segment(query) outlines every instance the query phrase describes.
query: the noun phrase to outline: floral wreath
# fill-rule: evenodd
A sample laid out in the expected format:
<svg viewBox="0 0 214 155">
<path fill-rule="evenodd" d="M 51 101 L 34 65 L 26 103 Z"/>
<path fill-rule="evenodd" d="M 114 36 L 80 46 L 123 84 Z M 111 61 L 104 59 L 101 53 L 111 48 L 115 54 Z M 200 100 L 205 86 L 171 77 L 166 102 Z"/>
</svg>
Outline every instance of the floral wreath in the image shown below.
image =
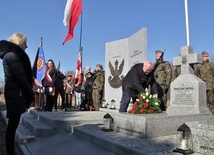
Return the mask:
<svg viewBox="0 0 214 155">
<path fill-rule="evenodd" d="M 146 93 L 142 93 L 138 94 L 138 99 L 136 99 L 136 100 L 133 104 L 132 108 L 128 112 L 132 114 L 150 114 L 157 113 L 161 112 L 160 105 L 161 101 L 157 98 L 156 99 L 155 95 L 149 94 L 148 92 Z"/>
</svg>

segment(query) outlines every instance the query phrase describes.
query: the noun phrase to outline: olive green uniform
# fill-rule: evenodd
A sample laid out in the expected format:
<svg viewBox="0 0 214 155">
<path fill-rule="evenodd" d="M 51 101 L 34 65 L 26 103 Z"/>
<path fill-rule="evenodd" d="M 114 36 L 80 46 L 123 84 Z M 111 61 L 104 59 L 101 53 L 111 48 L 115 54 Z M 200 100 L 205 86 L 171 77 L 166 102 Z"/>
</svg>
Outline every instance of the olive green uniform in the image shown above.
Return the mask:
<svg viewBox="0 0 214 155">
<path fill-rule="evenodd" d="M 71 102 L 73 101 L 73 95 L 74 83 L 73 79 L 68 79 L 70 80 L 66 80 L 64 84 L 65 86 L 65 95 L 66 105 L 73 106 L 75 106 L 75 103 Z"/>
<path fill-rule="evenodd" d="M 154 74 L 157 84 L 158 82 L 159 88 L 159 95 L 158 93 L 159 98 L 163 101 L 162 102 L 160 106 L 161 109 L 164 110 L 166 109 L 167 105 L 167 95 L 172 78 L 172 70 L 169 62 L 165 61 L 163 61 L 163 58 L 159 58 L 161 59 L 157 60 L 154 68 Z"/>
<path fill-rule="evenodd" d="M 99 111 L 99 109 L 101 102 L 103 93 L 105 78 L 104 73 L 103 71 L 100 71 L 96 72 L 94 76 L 94 80 L 92 88 L 92 95 L 93 103 L 95 110 L 95 111 Z"/>
<path fill-rule="evenodd" d="M 206 83 L 206 87 L 207 101 L 207 105 L 210 106 L 214 106 L 214 64 L 208 60 L 206 61 L 205 61 L 200 65 L 196 68 L 195 75 L 199 77 L 201 79 Z"/>
</svg>

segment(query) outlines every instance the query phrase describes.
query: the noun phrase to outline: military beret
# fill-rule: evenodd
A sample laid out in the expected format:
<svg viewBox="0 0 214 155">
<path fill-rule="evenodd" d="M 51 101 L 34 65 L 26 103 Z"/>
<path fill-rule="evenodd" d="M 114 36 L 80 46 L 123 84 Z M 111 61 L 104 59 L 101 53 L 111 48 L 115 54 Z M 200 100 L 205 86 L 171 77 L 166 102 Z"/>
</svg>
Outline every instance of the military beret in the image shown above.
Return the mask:
<svg viewBox="0 0 214 155">
<path fill-rule="evenodd" d="M 156 54 L 159 53 L 164 53 L 164 52 L 160 50 L 156 50 L 155 52 Z"/>
<path fill-rule="evenodd" d="M 209 53 L 205 51 L 204 52 L 203 50 L 202 55 L 209 55 Z"/>
</svg>

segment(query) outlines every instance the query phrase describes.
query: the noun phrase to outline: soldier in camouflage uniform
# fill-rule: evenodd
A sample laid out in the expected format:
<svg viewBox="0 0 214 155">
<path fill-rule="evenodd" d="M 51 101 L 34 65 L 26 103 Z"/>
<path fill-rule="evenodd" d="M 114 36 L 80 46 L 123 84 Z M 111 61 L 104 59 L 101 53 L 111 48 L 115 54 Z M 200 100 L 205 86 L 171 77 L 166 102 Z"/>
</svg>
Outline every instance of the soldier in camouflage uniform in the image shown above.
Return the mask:
<svg viewBox="0 0 214 155">
<path fill-rule="evenodd" d="M 214 107 L 214 65 L 213 63 L 209 61 L 209 54 L 205 51 L 203 51 L 202 54 L 202 64 L 197 67 L 195 73 L 195 75 L 199 77 L 201 79 L 206 83 L 206 87 L 207 103 L 208 107 Z"/>
<path fill-rule="evenodd" d="M 172 78 L 172 70 L 169 62 L 163 60 L 164 51 L 163 53 L 161 50 L 157 50 L 155 51 L 156 55 L 156 62 L 154 66 L 154 75 L 155 79 L 158 84 L 159 88 L 159 92 L 158 96 L 161 100 L 162 101 L 160 107 L 162 111 L 165 111 L 167 106 L 167 96 L 169 96 L 169 94 L 167 95 Z"/>
<path fill-rule="evenodd" d="M 96 66 L 96 70 L 94 74 L 94 80 L 92 88 L 92 97 L 95 111 L 99 111 L 99 109 L 101 102 L 103 94 L 104 84 L 105 80 L 104 78 L 104 74 L 102 65 L 98 64 Z"/>
</svg>

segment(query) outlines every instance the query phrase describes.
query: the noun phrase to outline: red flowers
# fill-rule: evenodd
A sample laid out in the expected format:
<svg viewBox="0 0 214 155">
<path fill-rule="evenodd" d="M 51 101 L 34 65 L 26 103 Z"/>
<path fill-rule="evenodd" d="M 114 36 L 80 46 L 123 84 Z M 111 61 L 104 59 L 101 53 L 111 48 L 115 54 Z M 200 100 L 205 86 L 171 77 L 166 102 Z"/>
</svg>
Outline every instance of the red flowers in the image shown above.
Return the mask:
<svg viewBox="0 0 214 155">
<path fill-rule="evenodd" d="M 143 106 L 145 107 L 143 108 L 148 108 L 149 106 L 150 105 L 146 102 Z"/>
<path fill-rule="evenodd" d="M 130 111 L 129 109 L 129 113 L 134 114 L 151 114 L 159 112 L 161 112 L 159 105 L 160 105 L 160 100 L 156 98 L 154 97 L 156 96 L 146 93 L 141 93 L 137 96 L 139 97 L 134 103 L 131 109 Z"/>
</svg>

